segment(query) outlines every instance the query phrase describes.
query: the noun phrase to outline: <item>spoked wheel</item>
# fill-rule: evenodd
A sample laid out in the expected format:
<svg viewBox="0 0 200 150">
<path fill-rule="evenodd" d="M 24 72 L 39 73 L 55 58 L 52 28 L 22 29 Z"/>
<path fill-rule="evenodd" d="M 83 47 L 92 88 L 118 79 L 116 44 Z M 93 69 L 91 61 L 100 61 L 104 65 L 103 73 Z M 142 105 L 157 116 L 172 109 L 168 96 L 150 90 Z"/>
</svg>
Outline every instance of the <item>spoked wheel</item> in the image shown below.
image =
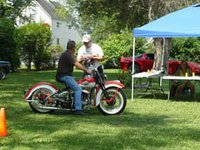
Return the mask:
<svg viewBox="0 0 200 150">
<path fill-rule="evenodd" d="M 101 99 L 100 103 L 98 107 L 99 111 L 103 113 L 103 114 L 110 115 L 114 115 L 122 113 L 126 106 L 127 101 L 126 98 L 125 94 L 124 93 L 121 89 L 117 88 L 110 88 L 106 89 L 106 91 L 109 97 L 109 98 L 108 100 L 102 92 Z"/>
<path fill-rule="evenodd" d="M 57 106 L 56 105 L 56 103 L 55 103 L 50 95 L 54 92 L 52 89 L 44 88 L 39 88 L 38 90 L 34 91 L 32 95 L 31 100 L 35 100 L 33 102 L 29 102 L 29 104 L 31 108 L 34 112 L 43 113 L 48 113 L 54 111 L 51 109 L 47 109 L 48 106 L 48 108 L 53 107 Z M 44 108 L 45 107 L 47 108 Z"/>
</svg>

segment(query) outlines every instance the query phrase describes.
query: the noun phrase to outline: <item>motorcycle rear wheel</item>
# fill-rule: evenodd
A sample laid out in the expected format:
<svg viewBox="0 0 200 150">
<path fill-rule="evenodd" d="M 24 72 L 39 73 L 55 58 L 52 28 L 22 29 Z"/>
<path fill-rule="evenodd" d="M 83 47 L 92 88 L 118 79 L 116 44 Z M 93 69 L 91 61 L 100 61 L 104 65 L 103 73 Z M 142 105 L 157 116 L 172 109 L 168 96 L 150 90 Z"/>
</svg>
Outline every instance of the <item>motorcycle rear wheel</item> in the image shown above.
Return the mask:
<svg viewBox="0 0 200 150">
<path fill-rule="evenodd" d="M 56 103 L 52 102 L 50 103 L 48 99 L 45 103 L 44 99 L 48 97 L 50 95 L 56 91 L 51 90 L 53 89 L 45 88 L 40 88 L 35 91 L 33 93 L 31 97 L 31 100 L 34 100 L 34 102 L 29 102 L 29 105 L 31 109 L 35 112 L 40 113 L 49 113 L 55 111 L 51 109 L 44 109 L 40 107 L 55 107 L 56 105 Z"/>
<path fill-rule="evenodd" d="M 106 91 L 108 94 L 110 98 L 110 99 L 114 99 L 110 102 L 108 102 L 105 97 L 103 93 L 102 92 L 100 104 L 98 106 L 99 111 L 104 114 L 107 115 L 115 115 L 119 114 L 123 112 L 126 106 L 127 102 L 126 97 L 124 93 L 121 89 L 115 88 L 110 88 L 106 89 Z"/>
</svg>

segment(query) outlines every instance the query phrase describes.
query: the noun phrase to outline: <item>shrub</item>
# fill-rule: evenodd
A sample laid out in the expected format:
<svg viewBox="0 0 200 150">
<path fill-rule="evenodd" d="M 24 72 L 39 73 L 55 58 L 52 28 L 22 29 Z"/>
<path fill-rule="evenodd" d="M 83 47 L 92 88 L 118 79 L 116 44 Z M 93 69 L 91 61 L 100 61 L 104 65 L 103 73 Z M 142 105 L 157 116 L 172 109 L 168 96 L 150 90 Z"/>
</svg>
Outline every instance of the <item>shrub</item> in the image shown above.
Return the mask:
<svg viewBox="0 0 200 150">
<path fill-rule="evenodd" d="M 51 46 L 47 48 L 47 53 L 50 58 L 47 59 L 49 60 L 50 59 L 49 65 L 47 66 L 49 66 L 48 69 L 55 69 L 56 67 L 56 62 L 58 61 L 60 54 L 63 50 L 63 48 L 59 45 L 51 45 Z M 49 63 L 47 62 L 46 62 L 47 64 Z"/>
<path fill-rule="evenodd" d="M 42 68 L 42 64 L 50 61 L 51 57 L 48 55 L 47 48 L 50 41 L 51 35 L 50 27 L 45 24 L 31 23 L 33 24 L 28 24 L 19 28 L 17 33 L 17 37 L 19 45 L 19 47 L 21 51 L 21 57 L 24 62 L 27 66 L 28 70 L 31 70 L 31 63 L 33 62 L 36 68 L 36 70 L 41 70 Z"/>
<path fill-rule="evenodd" d="M 170 53 L 170 56 L 174 59 L 176 59 L 184 61 L 189 61 L 200 62 L 200 42 L 198 38 L 175 38 L 177 39 L 173 39 L 172 45 L 172 49 Z"/>
<path fill-rule="evenodd" d="M 104 53 L 105 57 L 103 62 L 106 69 L 107 68 L 118 68 L 120 59 L 122 57 L 132 56 L 132 49 L 133 45 L 132 38 L 133 40 L 132 33 L 133 32 L 124 32 L 126 33 L 117 34 L 113 34 L 108 38 L 100 43 L 104 51 Z M 150 48 L 148 44 L 145 44 L 145 39 L 143 38 L 137 38 L 136 43 L 136 52 L 141 54 L 142 53 Z"/>
<path fill-rule="evenodd" d="M 114 67 L 118 67 L 119 65 L 119 61 L 120 57 L 127 55 L 131 55 L 132 42 L 130 33 L 126 33 L 122 34 L 114 34 L 109 37 L 109 38 L 104 41 L 102 41 L 101 45 L 104 51 L 104 53 L 105 57 L 103 62 L 106 69 L 107 68 Z"/>
<path fill-rule="evenodd" d="M 12 62 L 11 63 L 12 70 L 15 71 L 20 65 L 19 52 L 17 51 L 16 44 L 14 36 L 15 30 L 14 23 L 11 21 L 7 19 L 4 19 L 0 18 L 0 60 L 4 60 Z"/>
</svg>

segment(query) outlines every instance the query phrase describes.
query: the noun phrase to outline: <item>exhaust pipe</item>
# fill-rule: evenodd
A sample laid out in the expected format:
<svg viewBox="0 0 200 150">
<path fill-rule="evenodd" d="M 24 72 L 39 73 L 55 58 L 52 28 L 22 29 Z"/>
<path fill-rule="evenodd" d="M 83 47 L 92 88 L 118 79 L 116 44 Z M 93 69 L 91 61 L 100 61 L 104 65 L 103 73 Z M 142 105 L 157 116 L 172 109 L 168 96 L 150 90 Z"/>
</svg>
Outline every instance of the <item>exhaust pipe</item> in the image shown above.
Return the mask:
<svg viewBox="0 0 200 150">
<path fill-rule="evenodd" d="M 68 111 L 72 109 L 66 108 L 50 107 L 42 106 L 41 106 L 38 108 L 42 109 L 53 110 L 68 110 Z"/>
<path fill-rule="evenodd" d="M 35 100 L 24 100 L 27 102 L 35 102 Z"/>
</svg>

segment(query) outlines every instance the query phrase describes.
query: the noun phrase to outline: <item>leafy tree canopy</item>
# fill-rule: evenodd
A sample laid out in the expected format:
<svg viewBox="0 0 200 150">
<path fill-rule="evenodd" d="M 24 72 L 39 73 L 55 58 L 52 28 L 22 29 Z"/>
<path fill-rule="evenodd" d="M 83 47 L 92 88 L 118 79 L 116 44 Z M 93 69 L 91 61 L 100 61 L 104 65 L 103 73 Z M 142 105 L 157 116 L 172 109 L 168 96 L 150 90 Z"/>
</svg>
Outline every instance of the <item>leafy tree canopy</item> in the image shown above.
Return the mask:
<svg viewBox="0 0 200 150">
<path fill-rule="evenodd" d="M 22 16 L 22 12 L 25 8 L 31 4 L 32 0 L 0 0 L 0 18 L 8 18 L 12 20 L 14 20 L 18 17 L 24 18 L 23 17 L 25 16 Z"/>
<path fill-rule="evenodd" d="M 198 2 L 200 0 L 178 0 L 180 1 L 174 0 L 164 0 L 166 1 L 160 0 L 86 0 L 82 1 L 78 0 L 67 0 L 68 7 L 72 14 L 76 12 L 77 16 L 77 20 L 81 28 L 85 31 L 93 34 L 97 40 L 100 39 L 104 39 L 114 33 L 123 33 L 128 27 L 129 31 L 135 27 L 140 26 L 151 21 L 168 13 L 187 6 Z"/>
</svg>

